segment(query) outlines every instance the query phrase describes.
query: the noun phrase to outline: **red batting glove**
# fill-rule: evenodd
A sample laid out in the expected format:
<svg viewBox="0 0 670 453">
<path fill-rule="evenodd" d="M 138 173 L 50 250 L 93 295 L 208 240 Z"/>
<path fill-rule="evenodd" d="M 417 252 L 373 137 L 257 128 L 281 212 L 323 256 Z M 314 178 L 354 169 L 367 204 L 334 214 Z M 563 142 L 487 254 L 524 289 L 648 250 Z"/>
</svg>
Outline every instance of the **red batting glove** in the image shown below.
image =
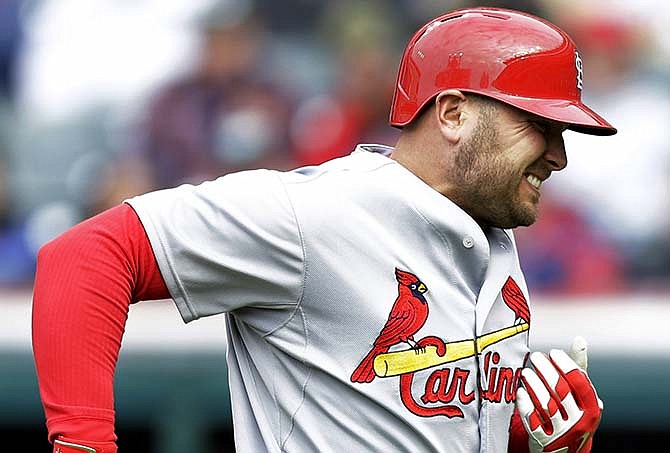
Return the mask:
<svg viewBox="0 0 670 453">
<path fill-rule="evenodd" d="M 516 404 L 522 422 L 529 435 L 529 449 L 531 453 L 587 453 L 591 451 L 592 437 L 600 422 L 603 405 L 586 373 L 587 359 L 587 350 L 586 341 L 580 337 L 575 337 L 570 356 L 560 350 L 551 350 L 548 357 L 544 354 L 537 352 L 530 354 L 530 361 L 534 369 L 524 368 L 522 372 L 523 387 L 518 388 Z"/>
<path fill-rule="evenodd" d="M 58 439 L 54 440 L 53 449 L 53 453 L 117 453 L 117 447 L 115 443 L 111 442 L 89 442 L 81 443 L 81 441 L 73 441 L 61 436 Z"/>
</svg>

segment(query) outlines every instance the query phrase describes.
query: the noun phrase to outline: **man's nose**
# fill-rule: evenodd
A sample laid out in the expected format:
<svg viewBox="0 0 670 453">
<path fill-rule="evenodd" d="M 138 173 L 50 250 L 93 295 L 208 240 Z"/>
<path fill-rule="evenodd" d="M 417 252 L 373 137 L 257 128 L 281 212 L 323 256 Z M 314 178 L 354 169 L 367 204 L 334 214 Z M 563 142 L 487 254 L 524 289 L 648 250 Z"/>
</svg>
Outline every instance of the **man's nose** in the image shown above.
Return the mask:
<svg viewBox="0 0 670 453">
<path fill-rule="evenodd" d="M 545 161 L 549 163 L 552 171 L 559 171 L 563 169 L 567 166 L 567 158 L 564 140 L 561 132 L 556 132 L 547 137 L 547 148 L 543 157 Z"/>
</svg>

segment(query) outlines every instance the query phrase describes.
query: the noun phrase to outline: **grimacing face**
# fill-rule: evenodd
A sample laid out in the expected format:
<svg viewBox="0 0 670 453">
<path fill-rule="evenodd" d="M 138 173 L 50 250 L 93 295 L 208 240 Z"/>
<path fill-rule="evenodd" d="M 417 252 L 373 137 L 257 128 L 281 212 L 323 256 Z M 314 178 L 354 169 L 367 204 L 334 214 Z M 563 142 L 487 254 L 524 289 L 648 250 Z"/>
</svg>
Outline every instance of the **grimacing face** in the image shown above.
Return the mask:
<svg viewBox="0 0 670 453">
<path fill-rule="evenodd" d="M 495 101 L 479 101 L 481 104 L 477 123 L 472 133 L 461 142 L 456 155 L 450 178 L 458 182 L 449 197 L 481 224 L 503 228 L 532 225 L 538 217 L 541 185 L 550 175 L 552 171 L 561 171 L 567 163 L 562 135 L 566 125 L 539 117 Z"/>
</svg>

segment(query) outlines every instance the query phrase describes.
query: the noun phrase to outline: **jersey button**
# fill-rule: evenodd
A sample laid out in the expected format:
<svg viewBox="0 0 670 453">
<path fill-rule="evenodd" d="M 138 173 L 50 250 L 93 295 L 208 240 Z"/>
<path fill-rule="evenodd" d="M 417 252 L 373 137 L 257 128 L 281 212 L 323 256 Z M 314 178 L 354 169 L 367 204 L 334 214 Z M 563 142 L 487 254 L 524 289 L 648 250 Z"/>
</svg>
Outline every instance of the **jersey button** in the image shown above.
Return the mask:
<svg viewBox="0 0 670 453">
<path fill-rule="evenodd" d="M 472 237 L 468 236 L 467 236 L 463 239 L 462 243 L 464 247 L 469 249 L 473 247 L 474 245 L 474 241 Z"/>
</svg>

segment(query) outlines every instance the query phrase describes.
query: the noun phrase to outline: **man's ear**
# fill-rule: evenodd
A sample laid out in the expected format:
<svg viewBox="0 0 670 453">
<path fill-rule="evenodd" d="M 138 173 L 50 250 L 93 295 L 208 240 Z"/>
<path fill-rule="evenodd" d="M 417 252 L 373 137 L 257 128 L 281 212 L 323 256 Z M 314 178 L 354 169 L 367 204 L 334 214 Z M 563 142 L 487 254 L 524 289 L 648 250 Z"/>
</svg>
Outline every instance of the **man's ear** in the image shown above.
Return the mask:
<svg viewBox="0 0 670 453">
<path fill-rule="evenodd" d="M 439 129 L 442 136 L 448 141 L 454 144 L 459 142 L 463 133 L 463 124 L 467 114 L 464 107 L 467 100 L 464 94 L 458 90 L 445 90 L 438 94 L 435 100 L 435 113 Z"/>
</svg>

